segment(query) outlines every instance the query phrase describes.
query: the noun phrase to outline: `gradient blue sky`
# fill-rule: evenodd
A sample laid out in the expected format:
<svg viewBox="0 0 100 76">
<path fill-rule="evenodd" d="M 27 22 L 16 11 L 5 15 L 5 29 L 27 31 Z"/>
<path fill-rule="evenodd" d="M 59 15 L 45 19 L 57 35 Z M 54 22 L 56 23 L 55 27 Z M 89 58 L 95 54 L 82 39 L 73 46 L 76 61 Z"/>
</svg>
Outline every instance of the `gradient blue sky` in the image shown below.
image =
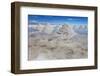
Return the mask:
<svg viewBox="0 0 100 76">
<path fill-rule="evenodd" d="M 36 23 L 40 22 L 38 23 L 44 23 L 47 22 L 45 23 L 57 24 L 55 25 L 62 24 L 66 24 L 79 25 L 88 25 L 88 17 L 83 17 L 69 16 L 59 16 L 45 15 L 28 15 L 28 24 Z"/>
</svg>

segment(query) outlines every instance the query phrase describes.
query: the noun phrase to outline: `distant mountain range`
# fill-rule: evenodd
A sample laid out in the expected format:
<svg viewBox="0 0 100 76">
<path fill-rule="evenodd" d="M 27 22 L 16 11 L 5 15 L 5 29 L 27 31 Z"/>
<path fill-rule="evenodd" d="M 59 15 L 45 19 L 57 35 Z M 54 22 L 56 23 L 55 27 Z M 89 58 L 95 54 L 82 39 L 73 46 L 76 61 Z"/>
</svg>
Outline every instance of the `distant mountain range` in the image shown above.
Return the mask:
<svg viewBox="0 0 100 76">
<path fill-rule="evenodd" d="M 56 33 L 61 34 L 59 33 L 64 34 L 68 34 L 66 33 L 71 34 L 77 34 L 75 33 L 82 34 L 87 34 L 88 33 L 88 29 L 87 25 L 76 25 L 78 26 L 74 25 L 70 25 L 66 24 L 60 25 L 48 24 L 50 23 L 46 24 L 48 23 L 43 24 L 42 22 L 42 24 L 40 23 L 41 24 L 38 23 L 36 24 L 29 25 L 28 29 L 30 33 L 31 32 L 42 32 L 50 34 L 51 33 Z"/>
</svg>

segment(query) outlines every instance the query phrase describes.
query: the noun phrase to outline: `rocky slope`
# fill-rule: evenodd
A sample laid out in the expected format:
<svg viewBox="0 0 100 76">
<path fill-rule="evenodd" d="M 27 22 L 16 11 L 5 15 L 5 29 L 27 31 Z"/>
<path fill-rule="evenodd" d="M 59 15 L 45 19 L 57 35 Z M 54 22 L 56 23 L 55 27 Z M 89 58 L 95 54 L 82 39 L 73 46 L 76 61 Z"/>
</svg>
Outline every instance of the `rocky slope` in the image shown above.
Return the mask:
<svg viewBox="0 0 100 76">
<path fill-rule="evenodd" d="M 63 24 L 63 25 L 56 26 L 55 24 L 55 26 L 47 25 L 41 25 L 32 27 L 29 27 L 29 31 L 30 29 L 31 28 L 32 30 L 33 31 L 29 32 L 28 45 L 28 60 L 45 60 L 60 59 L 75 59 L 86 58 L 88 57 L 87 36 L 87 27 L 85 26 L 80 27 L 82 26 L 77 27 L 68 25 L 67 24 Z M 83 31 L 84 32 L 84 29 L 86 33 L 81 33 L 79 33 Z"/>
</svg>

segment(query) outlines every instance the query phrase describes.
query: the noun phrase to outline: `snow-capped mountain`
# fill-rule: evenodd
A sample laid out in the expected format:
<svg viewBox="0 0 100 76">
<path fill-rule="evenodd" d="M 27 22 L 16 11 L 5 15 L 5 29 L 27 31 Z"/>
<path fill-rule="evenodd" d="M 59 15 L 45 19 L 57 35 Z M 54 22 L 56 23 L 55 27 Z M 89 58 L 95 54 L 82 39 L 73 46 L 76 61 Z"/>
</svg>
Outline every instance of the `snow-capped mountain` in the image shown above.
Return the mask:
<svg viewBox="0 0 100 76">
<path fill-rule="evenodd" d="M 75 35 L 76 34 L 87 34 L 88 29 L 86 25 L 67 25 L 69 24 L 56 25 L 48 23 L 42 24 L 44 23 L 39 23 L 41 24 L 37 23 L 39 24 L 29 25 L 29 32 L 40 32 L 50 34 L 52 33 L 53 35 L 53 33 L 65 35 L 71 37 Z"/>
</svg>

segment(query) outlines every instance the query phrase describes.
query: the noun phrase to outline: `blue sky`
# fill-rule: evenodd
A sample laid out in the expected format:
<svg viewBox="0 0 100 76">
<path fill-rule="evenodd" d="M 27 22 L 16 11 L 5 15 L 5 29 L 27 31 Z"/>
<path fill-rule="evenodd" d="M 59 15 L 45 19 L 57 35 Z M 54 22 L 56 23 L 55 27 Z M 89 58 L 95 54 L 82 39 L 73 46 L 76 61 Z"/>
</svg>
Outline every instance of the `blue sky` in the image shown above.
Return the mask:
<svg viewBox="0 0 100 76">
<path fill-rule="evenodd" d="M 47 22 L 45 23 L 58 24 L 56 25 L 61 24 L 66 24 L 79 25 L 88 25 L 88 17 L 83 17 L 69 16 L 59 16 L 45 15 L 28 15 L 28 24 L 36 23 L 40 22 L 38 23 L 43 23 Z"/>
</svg>

